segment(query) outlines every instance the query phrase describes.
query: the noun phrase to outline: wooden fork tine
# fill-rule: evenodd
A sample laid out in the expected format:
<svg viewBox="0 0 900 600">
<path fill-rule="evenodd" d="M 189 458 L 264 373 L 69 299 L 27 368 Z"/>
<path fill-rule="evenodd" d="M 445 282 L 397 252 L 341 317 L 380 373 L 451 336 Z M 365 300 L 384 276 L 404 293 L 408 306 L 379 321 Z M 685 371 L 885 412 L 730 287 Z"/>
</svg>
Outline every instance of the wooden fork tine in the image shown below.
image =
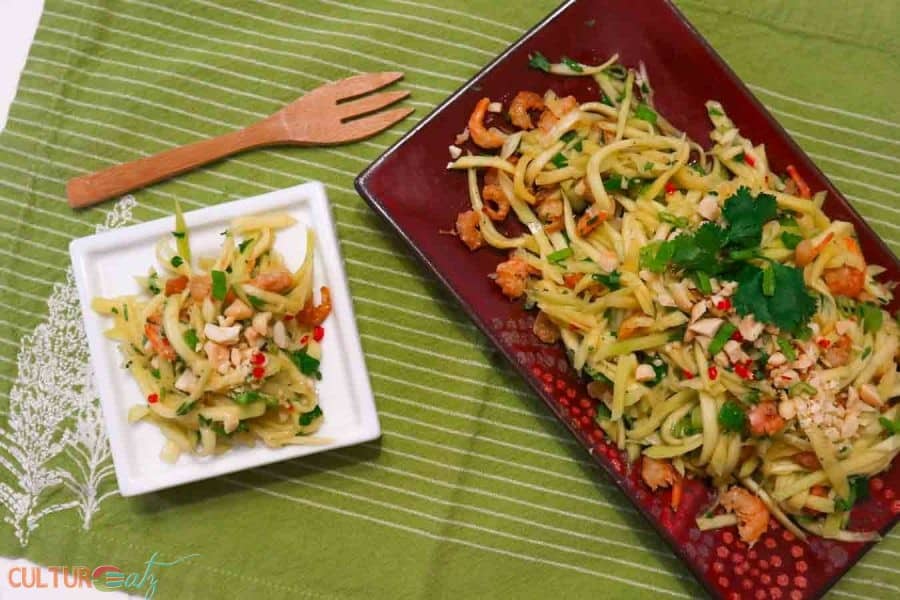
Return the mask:
<svg viewBox="0 0 900 600">
<path fill-rule="evenodd" d="M 316 89 L 313 93 L 326 92 L 333 97 L 336 102 L 345 99 L 369 93 L 384 87 L 402 78 L 404 74 L 401 72 L 384 72 L 380 73 L 370 73 L 353 76 L 333 83 L 327 84 Z"/>
<path fill-rule="evenodd" d="M 363 115 L 386 107 L 409 96 L 409 92 L 403 90 L 393 91 L 370 95 L 355 100 L 337 105 L 337 111 L 342 119 L 350 118 L 356 115 Z"/>
<path fill-rule="evenodd" d="M 340 130 L 343 138 L 350 139 L 361 139 L 375 134 L 391 126 L 400 121 L 413 112 L 414 108 L 400 108 L 387 111 L 381 112 L 342 124 Z"/>
</svg>

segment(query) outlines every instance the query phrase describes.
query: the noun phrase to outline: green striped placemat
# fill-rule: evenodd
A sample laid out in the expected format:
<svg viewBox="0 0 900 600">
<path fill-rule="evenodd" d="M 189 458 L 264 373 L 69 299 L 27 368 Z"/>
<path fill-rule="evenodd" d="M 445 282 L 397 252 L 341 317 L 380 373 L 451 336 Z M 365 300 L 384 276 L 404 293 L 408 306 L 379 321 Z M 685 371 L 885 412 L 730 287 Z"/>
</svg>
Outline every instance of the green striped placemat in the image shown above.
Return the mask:
<svg viewBox="0 0 900 600">
<path fill-rule="evenodd" d="M 545 0 L 514 5 L 487 1 L 332 0 L 278 1 L 49 0 L 5 131 L 0 136 L 0 465 L 0 554 L 56 565 L 114 565 L 138 572 L 155 551 L 163 562 L 197 554 L 177 565 L 155 568 L 160 597 L 428 598 L 443 597 L 694 597 L 704 594 L 688 572 L 478 334 L 460 311 L 353 192 L 353 177 L 459 85 L 556 5 Z M 385 434 L 382 441 L 126 501 L 117 495 L 93 391 L 67 255 L 68 240 L 97 231 L 169 215 L 175 198 L 191 209 L 309 181 L 324 181 L 333 204 L 368 364 Z M 900 210 L 897 4 L 872 0 L 853 3 L 682 0 L 683 10 L 894 249 L 900 251 Z M 322 82 L 373 70 L 404 70 L 415 117 L 367 142 L 341 148 L 264 150 L 241 156 L 136 194 L 136 202 L 120 201 L 75 214 L 64 205 L 64 181 L 78 174 L 220 133 L 254 121 Z M 862 598 L 900 595 L 900 535 L 893 533 L 852 570 L 831 594 Z"/>
</svg>

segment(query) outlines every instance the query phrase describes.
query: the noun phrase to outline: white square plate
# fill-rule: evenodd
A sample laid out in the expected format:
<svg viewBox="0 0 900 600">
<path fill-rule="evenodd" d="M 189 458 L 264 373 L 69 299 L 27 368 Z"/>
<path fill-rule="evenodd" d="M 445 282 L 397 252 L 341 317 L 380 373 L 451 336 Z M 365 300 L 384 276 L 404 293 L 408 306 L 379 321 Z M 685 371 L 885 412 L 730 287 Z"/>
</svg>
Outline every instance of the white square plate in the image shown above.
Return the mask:
<svg viewBox="0 0 900 600">
<path fill-rule="evenodd" d="M 127 423 L 129 407 L 146 402 L 137 384 L 122 365 L 123 358 L 115 343 L 102 334 L 112 323 L 89 308 L 93 297 L 109 297 L 139 293 L 140 288 L 134 277 L 144 275 L 151 266 L 158 268 L 154 246 L 174 229 L 174 216 L 74 240 L 69 247 L 89 346 L 94 377 L 104 415 L 120 492 L 124 496 L 131 496 L 301 456 L 372 440 L 380 437 L 380 428 L 357 330 L 330 209 L 322 184 L 311 183 L 184 214 L 190 232 L 192 251 L 195 256 L 214 256 L 219 252 L 223 232 L 234 217 L 284 211 L 296 219 L 296 225 L 278 232 L 275 245 L 290 269 L 298 268 L 304 258 L 307 226 L 316 231 L 314 288 L 326 285 L 331 289 L 333 312 L 326 321 L 321 370 L 323 376 L 317 387 L 325 422 L 317 434 L 332 441 L 326 444 L 271 449 L 261 444 L 253 448 L 237 447 L 219 456 L 205 457 L 182 455 L 175 464 L 164 463 L 158 456 L 166 440 L 155 425 L 143 422 Z"/>
</svg>

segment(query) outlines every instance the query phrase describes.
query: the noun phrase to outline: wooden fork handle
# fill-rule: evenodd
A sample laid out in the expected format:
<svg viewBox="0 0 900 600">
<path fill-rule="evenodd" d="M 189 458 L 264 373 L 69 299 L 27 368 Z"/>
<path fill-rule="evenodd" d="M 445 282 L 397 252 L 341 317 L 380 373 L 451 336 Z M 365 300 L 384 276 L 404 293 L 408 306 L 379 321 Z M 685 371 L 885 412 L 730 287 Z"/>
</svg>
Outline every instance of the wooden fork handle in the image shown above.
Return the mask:
<svg viewBox="0 0 900 600">
<path fill-rule="evenodd" d="M 152 156 L 121 164 L 87 175 L 71 179 L 67 184 L 67 193 L 69 205 L 74 208 L 83 208 L 171 177 L 247 149 L 272 143 L 271 133 L 265 121 L 256 125 L 214 138 L 175 148 Z"/>
</svg>

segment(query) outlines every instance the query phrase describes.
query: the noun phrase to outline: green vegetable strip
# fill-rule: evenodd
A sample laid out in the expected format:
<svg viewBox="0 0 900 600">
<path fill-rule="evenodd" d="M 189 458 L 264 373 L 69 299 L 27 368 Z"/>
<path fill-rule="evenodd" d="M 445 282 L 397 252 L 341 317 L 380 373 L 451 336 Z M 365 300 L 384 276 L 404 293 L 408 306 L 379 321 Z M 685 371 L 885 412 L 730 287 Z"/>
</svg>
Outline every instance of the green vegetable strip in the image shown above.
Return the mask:
<svg viewBox="0 0 900 600">
<path fill-rule="evenodd" d="M 221 301 L 227 296 L 227 284 L 225 271 L 211 270 L 212 288 L 212 295 L 214 299 Z"/>
<path fill-rule="evenodd" d="M 175 229 L 174 234 L 176 238 L 176 244 L 179 255 L 189 264 L 191 263 L 191 253 L 189 241 L 189 236 L 180 204 L 179 200 L 175 200 Z"/>
<path fill-rule="evenodd" d="M 708 350 L 710 356 L 714 356 L 724 348 L 724 346 L 738 328 L 730 322 L 725 322 L 719 328 L 709 345 Z"/>
</svg>

